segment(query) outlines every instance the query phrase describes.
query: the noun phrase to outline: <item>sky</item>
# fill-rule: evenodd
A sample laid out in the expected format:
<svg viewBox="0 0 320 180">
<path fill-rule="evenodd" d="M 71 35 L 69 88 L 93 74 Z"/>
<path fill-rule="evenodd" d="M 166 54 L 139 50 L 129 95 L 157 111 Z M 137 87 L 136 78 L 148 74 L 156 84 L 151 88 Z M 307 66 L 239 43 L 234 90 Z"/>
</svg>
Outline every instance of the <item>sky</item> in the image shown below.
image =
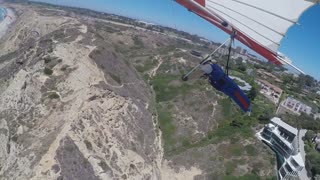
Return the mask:
<svg viewBox="0 0 320 180">
<path fill-rule="evenodd" d="M 172 0 L 34 0 L 39 1 L 63 5 L 79 7 L 126 16 L 154 23 L 171 27 L 204 37 L 217 42 L 223 42 L 230 36 L 198 16 L 188 11 L 183 7 Z M 316 5 L 306 11 L 299 19 L 299 26 L 294 26 L 290 28 L 285 38 L 282 42 L 279 51 L 289 57 L 293 62 L 297 66 L 308 74 L 320 80 L 320 5 Z M 245 47 L 244 45 L 236 44 L 241 46 Z"/>
</svg>

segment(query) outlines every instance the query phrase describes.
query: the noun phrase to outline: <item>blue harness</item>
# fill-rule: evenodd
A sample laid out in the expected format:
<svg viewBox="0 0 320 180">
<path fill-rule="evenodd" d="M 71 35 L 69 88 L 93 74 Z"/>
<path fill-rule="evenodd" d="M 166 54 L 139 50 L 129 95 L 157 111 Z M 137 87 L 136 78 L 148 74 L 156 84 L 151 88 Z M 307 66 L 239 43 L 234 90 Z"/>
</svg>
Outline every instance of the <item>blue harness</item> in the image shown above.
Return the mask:
<svg viewBox="0 0 320 180">
<path fill-rule="evenodd" d="M 210 74 L 206 74 L 208 75 L 210 84 L 217 90 L 222 92 L 234 100 L 239 106 L 243 111 L 247 112 L 251 111 L 251 103 L 249 99 L 246 95 L 232 79 L 224 73 L 224 71 L 216 64 L 210 64 L 212 68 L 212 72 Z"/>
</svg>

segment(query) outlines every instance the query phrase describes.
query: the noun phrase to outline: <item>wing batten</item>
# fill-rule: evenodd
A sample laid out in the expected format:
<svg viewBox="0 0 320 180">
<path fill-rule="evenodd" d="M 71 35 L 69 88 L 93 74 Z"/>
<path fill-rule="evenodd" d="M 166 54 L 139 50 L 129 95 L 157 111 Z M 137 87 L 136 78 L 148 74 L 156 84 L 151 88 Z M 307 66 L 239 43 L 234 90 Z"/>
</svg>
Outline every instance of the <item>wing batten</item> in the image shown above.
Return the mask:
<svg viewBox="0 0 320 180">
<path fill-rule="evenodd" d="M 208 1 L 224 8 L 234 12 L 246 18 L 251 20 L 252 21 L 253 21 L 258 24 L 265 27 L 266 28 L 284 37 L 286 35 L 266 25 L 261 23 L 254 19 L 248 16 L 237 11 L 227 7 L 223 5 L 216 2 L 210 1 L 208 0 Z M 209 5 L 208 5 L 209 7 L 211 6 Z"/>
<path fill-rule="evenodd" d="M 186 7 L 190 10 L 213 24 L 229 34 L 231 34 L 233 30 L 237 31 L 237 39 L 244 44 L 270 61 L 278 65 L 284 64 L 283 61 L 279 60 L 277 52 L 281 42 L 290 27 L 297 23 L 298 19 L 305 10 L 311 7 L 315 3 L 303 0 L 267 0 L 269 1 L 261 0 L 207 0 L 199 3 L 200 0 L 175 0 L 180 4 Z M 227 28 L 223 26 L 222 23 L 227 24 Z"/>
<path fill-rule="evenodd" d="M 236 0 L 230 0 L 247 6 L 248 6 L 264 12 L 272 15 L 287 21 L 292 23 L 293 24 L 294 24 L 298 21 L 294 21 L 286 18 L 279 15 L 263 9 L 249 4 Z"/>
<path fill-rule="evenodd" d="M 210 5 L 207 6 L 227 16 L 237 22 L 243 26 L 244 26 L 254 32 L 260 36 L 273 43 L 279 46 L 280 46 L 280 43 L 276 42 L 273 40 L 260 33 L 254 29 L 247 25 L 241 22 L 225 13 L 219 10 L 214 8 L 215 7 L 211 7 Z M 232 27 L 235 29 L 238 29 L 234 27 Z M 213 11 L 212 13 L 214 13 Z"/>
</svg>

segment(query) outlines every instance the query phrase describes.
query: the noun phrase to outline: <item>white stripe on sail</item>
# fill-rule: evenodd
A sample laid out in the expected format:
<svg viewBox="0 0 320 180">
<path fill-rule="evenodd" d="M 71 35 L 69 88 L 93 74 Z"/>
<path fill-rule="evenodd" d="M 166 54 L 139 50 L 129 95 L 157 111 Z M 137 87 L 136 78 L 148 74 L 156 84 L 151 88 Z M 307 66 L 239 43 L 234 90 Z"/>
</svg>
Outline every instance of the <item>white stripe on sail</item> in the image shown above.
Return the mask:
<svg viewBox="0 0 320 180">
<path fill-rule="evenodd" d="M 206 4 L 205 8 L 215 15 L 219 16 L 230 24 L 235 28 L 239 30 L 258 43 L 272 51 L 276 52 L 284 36 L 287 32 L 290 27 L 295 24 L 303 12 L 314 4 L 310 2 L 302 0 L 236 0 L 206 0 Z"/>
</svg>

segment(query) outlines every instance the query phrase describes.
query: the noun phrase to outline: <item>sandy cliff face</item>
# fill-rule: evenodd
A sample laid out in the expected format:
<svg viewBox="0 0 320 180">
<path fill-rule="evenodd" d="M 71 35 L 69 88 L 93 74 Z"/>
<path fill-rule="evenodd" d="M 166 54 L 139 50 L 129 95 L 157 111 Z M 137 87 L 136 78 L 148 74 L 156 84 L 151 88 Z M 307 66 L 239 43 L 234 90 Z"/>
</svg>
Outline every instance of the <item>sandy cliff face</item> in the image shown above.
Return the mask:
<svg viewBox="0 0 320 180">
<path fill-rule="evenodd" d="M 156 127 L 156 116 L 153 116 L 153 96 L 150 89 L 129 64 L 125 63 L 122 57 L 116 55 L 110 43 L 96 34 L 96 28 L 78 18 L 65 17 L 56 11 L 33 7 L 24 8 L 17 5 L 11 5 L 17 14 L 17 19 L 10 31 L 5 37 L 5 41 L 0 43 L 0 170 L 0 179 L 147 179 L 190 178 L 202 172 L 196 168 L 172 170 L 167 163 L 162 161 L 161 133 Z"/>
</svg>

